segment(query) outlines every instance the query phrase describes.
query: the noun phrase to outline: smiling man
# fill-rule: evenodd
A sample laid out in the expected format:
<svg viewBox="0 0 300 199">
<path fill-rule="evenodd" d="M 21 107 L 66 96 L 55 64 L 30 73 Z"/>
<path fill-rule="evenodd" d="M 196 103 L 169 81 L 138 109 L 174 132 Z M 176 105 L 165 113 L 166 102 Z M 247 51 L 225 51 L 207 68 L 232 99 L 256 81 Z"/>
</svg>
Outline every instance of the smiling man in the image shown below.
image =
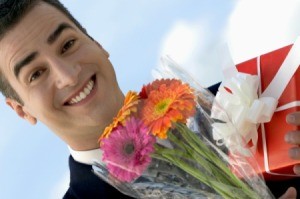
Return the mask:
<svg viewBox="0 0 300 199">
<path fill-rule="evenodd" d="M 108 53 L 94 41 L 85 34 L 69 19 L 63 14 L 53 7 L 44 3 L 39 3 L 11 30 L 1 40 L 0 53 L 1 66 L 6 66 L 1 68 L 3 73 L 20 98 L 19 102 L 15 100 L 8 98 L 7 103 L 23 118 L 34 124 L 37 118 L 51 129 L 69 145 L 72 149 L 79 150 L 86 150 L 98 147 L 96 132 L 101 132 L 106 125 L 110 122 L 112 117 L 116 114 L 122 103 L 123 99 L 123 95 L 118 86 L 113 68 L 108 58 Z"/>
<path fill-rule="evenodd" d="M 92 158 L 101 158 L 100 150 L 92 150 L 99 148 L 98 139 L 105 126 L 107 126 L 122 105 L 124 97 L 118 85 L 113 67 L 109 60 L 109 54 L 96 42 L 87 35 L 85 31 L 71 16 L 58 1 L 52 0 L 47 1 L 29 0 L 19 1 L 9 0 L 0 4 L 1 26 L 0 54 L 1 78 L 1 89 L 6 98 L 6 103 L 22 118 L 33 124 L 39 120 L 49 127 L 52 131 L 69 145 L 74 157 L 70 157 L 71 179 L 70 188 L 65 198 L 127 198 L 116 190 L 100 180 L 91 172 L 91 168 L 86 166 L 91 163 Z M 78 172 L 86 168 L 90 176 Z M 97 183 L 89 184 L 89 176 Z M 85 165 L 77 164 L 78 162 L 85 163 Z M 77 163 L 72 159 L 76 157 Z M 86 151 L 83 155 L 80 151 Z"/>
<path fill-rule="evenodd" d="M 69 146 L 71 154 L 69 161 L 71 175 L 70 186 L 64 198 L 69 199 L 129 198 L 95 176 L 91 171 L 92 158 L 101 159 L 101 152 L 98 145 L 98 139 L 104 129 L 112 120 L 122 105 L 124 97 L 118 85 L 113 67 L 109 60 L 109 54 L 95 41 L 91 38 L 81 26 L 70 14 L 58 0 L 8 0 L 0 2 L 0 90 L 6 98 L 6 102 L 20 117 L 35 125 L 38 119 L 47 126 Z M 284 198 L 295 197 L 295 192 L 290 190 Z"/>
</svg>

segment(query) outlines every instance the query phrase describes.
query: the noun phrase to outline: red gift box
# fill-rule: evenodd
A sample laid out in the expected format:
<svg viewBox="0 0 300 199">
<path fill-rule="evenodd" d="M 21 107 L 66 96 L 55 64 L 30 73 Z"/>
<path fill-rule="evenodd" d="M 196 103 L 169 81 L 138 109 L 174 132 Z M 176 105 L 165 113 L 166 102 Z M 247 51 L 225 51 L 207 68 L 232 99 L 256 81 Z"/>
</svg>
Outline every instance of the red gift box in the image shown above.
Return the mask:
<svg viewBox="0 0 300 199">
<path fill-rule="evenodd" d="M 297 127 L 286 123 L 286 118 L 287 114 L 297 111 L 300 111 L 300 92 L 297 92 L 297 85 L 300 85 L 300 69 L 298 67 L 295 73 L 288 83 L 279 99 L 277 108 L 288 104 L 292 104 L 292 107 L 282 110 L 276 111 L 273 116 L 270 122 L 261 124 L 258 130 L 258 138 L 257 149 L 255 153 L 255 158 L 259 165 L 261 171 L 267 180 L 274 179 L 281 179 L 296 176 L 293 171 L 293 166 L 300 163 L 300 161 L 289 158 L 288 151 L 292 146 L 292 145 L 286 143 L 284 139 L 285 134 L 289 131 L 298 130 Z M 239 72 L 241 72 L 259 76 L 261 81 L 261 91 L 264 92 L 277 73 L 291 49 L 293 45 L 290 45 L 276 50 L 260 56 L 259 58 L 254 58 L 239 64 L 236 66 Z M 297 100 L 299 103 L 297 106 Z"/>
</svg>

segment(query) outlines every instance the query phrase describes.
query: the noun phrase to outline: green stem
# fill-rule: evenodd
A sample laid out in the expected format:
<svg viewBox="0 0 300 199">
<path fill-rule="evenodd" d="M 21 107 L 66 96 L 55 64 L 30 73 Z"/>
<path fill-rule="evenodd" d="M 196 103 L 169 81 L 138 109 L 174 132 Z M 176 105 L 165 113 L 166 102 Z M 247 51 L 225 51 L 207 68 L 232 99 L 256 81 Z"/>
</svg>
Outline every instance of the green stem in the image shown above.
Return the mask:
<svg viewBox="0 0 300 199">
<path fill-rule="evenodd" d="M 193 176 L 201 182 L 214 189 L 223 197 L 225 198 L 229 198 L 230 197 L 229 195 L 230 191 L 225 189 L 224 186 L 221 190 L 220 186 L 215 186 L 215 181 L 210 178 L 208 179 L 205 177 L 206 175 L 200 172 L 196 169 L 192 167 L 188 164 L 181 160 L 180 158 L 172 156 L 173 155 L 168 154 L 164 154 L 163 151 L 158 151 L 158 155 L 157 153 L 156 156 L 162 155 L 163 156 L 159 158 L 161 159 L 165 158 L 165 162 L 166 161 L 175 165 L 182 169 L 184 171 L 188 173 Z"/>
<path fill-rule="evenodd" d="M 211 176 L 213 177 L 217 175 L 221 175 L 219 178 L 223 180 L 223 183 L 230 184 L 232 183 L 226 174 L 227 173 L 221 172 L 219 172 L 220 170 L 218 166 L 213 162 L 211 160 L 201 156 L 201 154 L 198 154 L 189 144 L 185 144 L 180 140 L 171 132 L 169 132 L 168 136 L 169 140 L 176 144 L 176 145 L 180 146 L 181 149 L 185 150 L 187 154 L 185 154 L 187 159 L 188 158 L 194 162 L 196 161 L 199 166 L 203 167 L 206 172 Z M 223 162 L 222 163 L 226 166 Z"/>
<path fill-rule="evenodd" d="M 188 144 L 183 143 L 183 142 L 170 132 L 168 136 L 170 140 L 181 148 L 185 150 L 186 154 L 173 149 L 171 150 L 172 152 L 163 150 L 162 148 L 157 149 L 168 161 L 178 166 L 185 171 L 189 173 L 205 184 L 215 189 L 218 193 L 224 197 L 226 196 L 226 194 L 220 185 L 231 187 L 230 189 L 242 190 L 249 198 L 259 198 L 259 196 L 253 191 L 244 182 L 234 175 L 225 163 L 206 145 L 191 131 L 185 125 L 176 123 L 176 128 L 178 129 L 182 136 Z M 179 159 L 184 157 L 197 162 L 201 166 L 202 166 L 207 173 L 199 173 L 202 171 L 196 170 L 183 161 Z M 217 176 L 216 181 L 213 180 L 212 176 Z M 209 180 L 207 180 L 204 176 L 209 176 Z M 225 191 L 231 192 L 226 187 Z"/>
<path fill-rule="evenodd" d="M 188 129 L 186 125 L 178 123 L 176 123 L 176 128 L 181 131 L 180 132 L 182 136 L 186 141 L 196 152 L 205 157 L 216 166 L 228 175 L 229 179 L 229 182 L 233 182 L 233 184 L 240 184 L 241 187 L 244 187 L 245 184 L 235 175 L 232 172 L 225 163 L 221 160 L 219 156 L 217 156 L 215 152 L 214 152 L 206 145 L 202 142 L 199 137 L 195 135 L 196 134 L 189 129 Z"/>
</svg>

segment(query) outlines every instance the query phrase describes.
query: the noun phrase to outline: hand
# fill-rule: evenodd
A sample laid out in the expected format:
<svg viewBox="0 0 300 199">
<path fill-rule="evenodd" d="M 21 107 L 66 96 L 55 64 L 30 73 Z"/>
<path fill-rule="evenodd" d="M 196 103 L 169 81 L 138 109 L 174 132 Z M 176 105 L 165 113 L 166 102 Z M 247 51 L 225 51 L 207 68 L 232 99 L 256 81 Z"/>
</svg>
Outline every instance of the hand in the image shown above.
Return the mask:
<svg viewBox="0 0 300 199">
<path fill-rule="evenodd" d="M 290 187 L 279 199 L 296 199 L 297 197 L 297 193 L 295 188 L 294 187 Z"/>
<path fill-rule="evenodd" d="M 291 131 L 286 134 L 285 137 L 285 141 L 290 144 L 294 144 L 295 146 L 294 145 L 291 149 L 290 147 L 289 154 L 290 158 L 298 160 L 300 160 L 300 131 L 296 130 L 295 131 Z M 293 112 L 295 113 L 288 114 L 286 118 L 287 123 L 298 126 L 300 126 L 300 112 Z M 295 173 L 296 174 L 300 175 L 300 165 L 295 165 L 293 169 Z"/>
</svg>

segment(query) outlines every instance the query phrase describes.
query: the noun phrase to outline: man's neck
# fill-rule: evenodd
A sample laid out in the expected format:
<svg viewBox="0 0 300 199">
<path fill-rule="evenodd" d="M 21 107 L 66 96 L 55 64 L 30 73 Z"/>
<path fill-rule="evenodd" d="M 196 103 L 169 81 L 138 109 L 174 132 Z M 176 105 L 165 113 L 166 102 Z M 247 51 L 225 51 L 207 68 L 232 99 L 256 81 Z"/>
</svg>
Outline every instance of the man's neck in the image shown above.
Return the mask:
<svg viewBox="0 0 300 199">
<path fill-rule="evenodd" d="M 96 136 L 92 136 L 88 137 L 86 136 L 82 138 L 83 137 L 77 138 L 73 138 L 73 139 L 68 141 L 67 143 L 73 150 L 80 151 L 84 151 L 91 150 L 99 148 L 99 144 L 98 139 L 99 139 L 99 135 L 94 135 Z"/>
</svg>

